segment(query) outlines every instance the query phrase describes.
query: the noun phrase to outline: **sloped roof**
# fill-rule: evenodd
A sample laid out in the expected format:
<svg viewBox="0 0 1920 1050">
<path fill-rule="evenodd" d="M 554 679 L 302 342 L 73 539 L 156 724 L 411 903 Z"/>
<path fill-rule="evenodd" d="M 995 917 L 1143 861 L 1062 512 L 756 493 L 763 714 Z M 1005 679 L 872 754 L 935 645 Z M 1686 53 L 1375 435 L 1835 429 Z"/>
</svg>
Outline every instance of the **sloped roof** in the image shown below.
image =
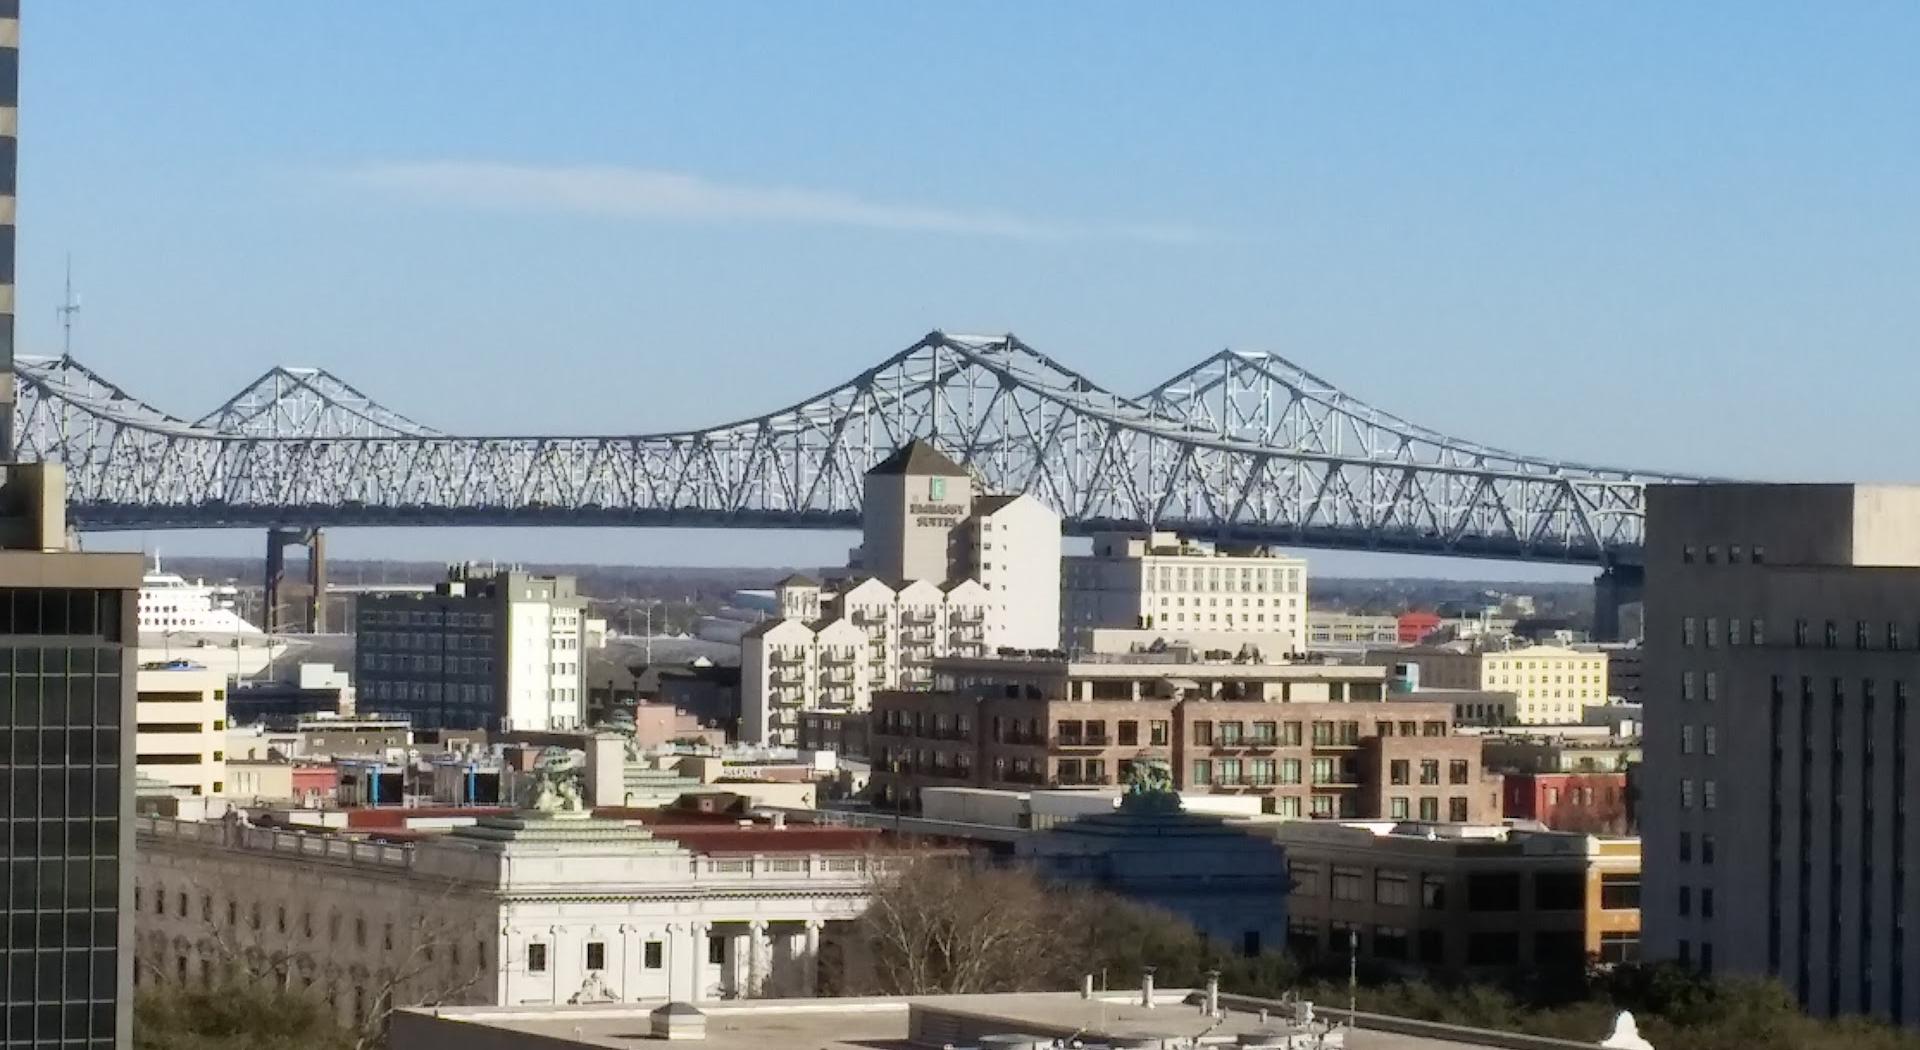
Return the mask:
<svg viewBox="0 0 1920 1050">
<path fill-rule="evenodd" d="M 822 587 L 821 583 L 804 574 L 795 573 L 779 581 L 775 587 L 806 587 L 817 588 Z"/>
<path fill-rule="evenodd" d="M 1021 498 L 1021 494 L 1009 495 L 988 495 L 977 497 L 972 504 L 972 510 L 975 515 L 989 515 Z"/>
<path fill-rule="evenodd" d="M 867 472 L 869 476 L 904 475 L 970 477 L 966 470 L 932 445 L 920 439 L 914 439 Z"/>
</svg>

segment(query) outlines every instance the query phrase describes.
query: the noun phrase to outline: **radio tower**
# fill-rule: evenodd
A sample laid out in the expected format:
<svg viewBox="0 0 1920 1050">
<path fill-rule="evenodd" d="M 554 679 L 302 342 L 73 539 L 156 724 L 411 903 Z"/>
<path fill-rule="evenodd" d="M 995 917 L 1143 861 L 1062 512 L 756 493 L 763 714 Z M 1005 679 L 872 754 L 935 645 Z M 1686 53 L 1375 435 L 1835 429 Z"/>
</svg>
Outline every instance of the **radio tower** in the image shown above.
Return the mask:
<svg viewBox="0 0 1920 1050">
<path fill-rule="evenodd" d="M 71 336 L 74 316 L 80 312 L 81 304 L 73 290 L 70 254 L 66 261 L 65 284 L 63 302 L 56 309 L 61 318 L 63 333 L 63 360 L 71 360 Z"/>
</svg>

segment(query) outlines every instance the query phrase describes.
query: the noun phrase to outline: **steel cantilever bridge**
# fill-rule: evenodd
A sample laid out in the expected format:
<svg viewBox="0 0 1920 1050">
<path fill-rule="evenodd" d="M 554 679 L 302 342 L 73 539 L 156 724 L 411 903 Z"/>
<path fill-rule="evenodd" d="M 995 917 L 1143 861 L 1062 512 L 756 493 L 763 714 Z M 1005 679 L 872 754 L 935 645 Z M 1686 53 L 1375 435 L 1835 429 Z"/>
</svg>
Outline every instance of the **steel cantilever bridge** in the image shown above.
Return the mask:
<svg viewBox="0 0 1920 1050">
<path fill-rule="evenodd" d="M 1452 438 L 1374 408 L 1277 356 L 1227 351 L 1214 355 L 1138 397 L 1118 396 L 1013 337 L 933 333 L 841 385 L 777 411 L 701 430 L 628 436 L 466 436 L 445 434 L 388 408 L 323 370 L 274 368 L 211 413 L 189 421 L 147 404 L 71 358 L 21 359 L 16 392 L 20 455 L 67 465 L 73 522 L 86 529 L 391 525 L 620 525 L 857 528 L 863 472 L 892 450 L 917 436 L 967 464 L 991 491 L 1032 493 L 1062 513 L 1070 532 L 1156 527 L 1226 540 L 1318 547 L 1630 565 L 1640 559 L 1644 483 L 1695 478 L 1540 459 Z"/>
</svg>

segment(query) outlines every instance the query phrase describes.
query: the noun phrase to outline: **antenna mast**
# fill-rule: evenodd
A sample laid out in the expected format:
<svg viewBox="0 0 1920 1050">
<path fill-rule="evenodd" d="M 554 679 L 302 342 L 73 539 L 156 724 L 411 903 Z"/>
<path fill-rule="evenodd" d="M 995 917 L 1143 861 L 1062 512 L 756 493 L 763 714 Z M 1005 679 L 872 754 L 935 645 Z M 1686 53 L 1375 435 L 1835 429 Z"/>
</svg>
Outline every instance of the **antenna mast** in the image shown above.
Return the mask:
<svg viewBox="0 0 1920 1050">
<path fill-rule="evenodd" d="M 70 253 L 66 261 L 65 285 L 63 303 L 57 307 L 57 312 L 61 317 L 63 332 L 63 360 L 71 360 L 71 336 L 74 317 L 81 309 L 80 303 L 73 290 L 72 279 L 71 258 Z"/>
</svg>

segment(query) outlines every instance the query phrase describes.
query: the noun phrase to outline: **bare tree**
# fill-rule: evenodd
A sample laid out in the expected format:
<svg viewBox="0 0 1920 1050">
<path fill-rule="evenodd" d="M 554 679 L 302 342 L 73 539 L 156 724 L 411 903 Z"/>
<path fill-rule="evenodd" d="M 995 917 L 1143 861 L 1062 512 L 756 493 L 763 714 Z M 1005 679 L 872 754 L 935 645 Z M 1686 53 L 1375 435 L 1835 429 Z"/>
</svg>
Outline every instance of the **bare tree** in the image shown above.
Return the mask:
<svg viewBox="0 0 1920 1050">
<path fill-rule="evenodd" d="M 861 938 L 873 957 L 874 991 L 884 994 L 968 993 L 1016 989 L 1047 967 L 1053 951 L 1048 895 L 1038 882 L 1021 872 L 977 868 L 949 855 L 908 855 L 891 858 L 875 881 L 869 906 L 858 924 Z"/>
</svg>

